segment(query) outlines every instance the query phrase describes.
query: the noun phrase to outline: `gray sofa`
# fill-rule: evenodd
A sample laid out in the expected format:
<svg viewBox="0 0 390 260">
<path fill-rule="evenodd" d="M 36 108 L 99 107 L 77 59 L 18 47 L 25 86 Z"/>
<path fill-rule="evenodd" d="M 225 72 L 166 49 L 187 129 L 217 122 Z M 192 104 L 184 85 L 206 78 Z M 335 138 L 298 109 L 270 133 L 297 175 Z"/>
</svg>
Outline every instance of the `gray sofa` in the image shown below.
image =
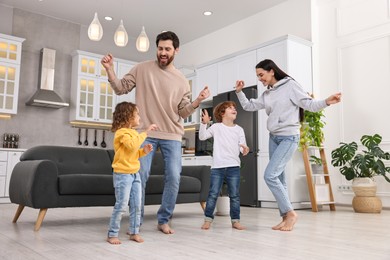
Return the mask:
<svg viewBox="0 0 390 260">
<path fill-rule="evenodd" d="M 107 150 L 96 148 L 90 148 L 55 146 L 38 146 L 29 149 L 23 153 L 13 170 L 10 182 L 9 193 L 11 202 L 19 205 L 13 220 L 15 224 L 25 206 L 40 209 L 34 230 L 39 230 L 48 208 L 101 206 L 113 206 L 115 202 L 111 164 L 114 154 L 113 150 Z M 177 203 L 187 203 L 200 202 L 203 209 L 207 198 L 210 181 L 210 166 L 183 166 Z M 164 177 L 163 173 L 164 165 L 162 155 L 156 152 L 151 169 L 151 175 L 146 186 L 145 205 L 160 204 L 164 185 Z"/>
</svg>

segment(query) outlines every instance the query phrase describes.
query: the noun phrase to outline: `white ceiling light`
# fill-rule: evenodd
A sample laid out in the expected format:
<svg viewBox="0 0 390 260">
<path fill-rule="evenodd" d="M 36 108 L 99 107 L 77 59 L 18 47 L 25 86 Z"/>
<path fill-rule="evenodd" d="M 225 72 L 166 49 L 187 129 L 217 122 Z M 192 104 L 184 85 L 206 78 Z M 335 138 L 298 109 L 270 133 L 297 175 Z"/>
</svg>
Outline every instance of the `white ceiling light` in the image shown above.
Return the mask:
<svg viewBox="0 0 390 260">
<path fill-rule="evenodd" d="M 147 52 L 149 48 L 149 40 L 146 34 L 144 26 L 143 26 L 140 34 L 137 39 L 136 43 L 136 47 L 139 52 Z"/>
<path fill-rule="evenodd" d="M 126 46 L 128 42 L 128 35 L 125 29 L 123 24 L 123 20 L 121 18 L 120 24 L 117 29 L 114 36 L 114 41 L 117 46 L 122 47 Z"/>
<path fill-rule="evenodd" d="M 109 16 L 105 16 L 104 19 L 108 21 L 112 21 L 113 19 L 113 18 Z"/>
<path fill-rule="evenodd" d="M 203 15 L 208 16 L 212 15 L 213 13 L 210 11 L 205 11 L 204 10 Z"/>
<path fill-rule="evenodd" d="M 95 41 L 100 41 L 103 35 L 103 29 L 98 19 L 97 12 L 95 12 L 94 17 L 88 29 L 88 36 L 90 40 Z"/>
</svg>

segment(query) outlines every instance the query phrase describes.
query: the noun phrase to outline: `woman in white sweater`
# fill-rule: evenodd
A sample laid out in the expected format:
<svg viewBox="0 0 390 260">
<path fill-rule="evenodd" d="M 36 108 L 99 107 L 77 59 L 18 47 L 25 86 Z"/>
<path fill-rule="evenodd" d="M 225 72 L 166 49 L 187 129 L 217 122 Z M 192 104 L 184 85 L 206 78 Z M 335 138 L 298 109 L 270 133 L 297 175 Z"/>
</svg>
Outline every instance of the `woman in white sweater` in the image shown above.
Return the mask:
<svg viewBox="0 0 390 260">
<path fill-rule="evenodd" d="M 258 78 L 267 89 L 257 98 L 248 100 L 242 90 L 245 84 L 242 80 L 237 80 L 236 85 L 236 93 L 241 104 L 244 110 L 253 111 L 265 109 L 267 116 L 268 114 L 267 127 L 270 133 L 269 138 L 269 162 L 265 170 L 264 179 L 277 201 L 282 221 L 272 228 L 275 230 L 287 231 L 291 231 L 297 220 L 297 214 L 294 210 L 288 196 L 287 187 L 285 179 L 285 169 L 286 165 L 293 155 L 298 146 L 300 135 L 300 110 L 319 111 L 330 105 L 340 102 L 341 98 L 341 93 L 334 94 L 323 100 L 314 100 L 302 88 L 298 83 L 276 65 L 272 60 L 266 59 L 256 65 L 256 74 Z"/>
</svg>

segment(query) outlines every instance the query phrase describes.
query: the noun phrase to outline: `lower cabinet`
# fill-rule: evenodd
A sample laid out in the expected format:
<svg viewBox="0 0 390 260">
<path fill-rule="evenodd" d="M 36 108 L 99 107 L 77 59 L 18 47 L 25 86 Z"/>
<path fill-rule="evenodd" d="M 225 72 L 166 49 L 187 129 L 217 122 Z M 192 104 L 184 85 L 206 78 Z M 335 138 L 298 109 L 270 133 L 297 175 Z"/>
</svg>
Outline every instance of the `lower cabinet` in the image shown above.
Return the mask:
<svg viewBox="0 0 390 260">
<path fill-rule="evenodd" d="M 9 202 L 9 185 L 11 177 L 12 172 L 15 165 L 20 161 L 20 157 L 24 151 L 25 150 L 18 149 L 16 150 L 0 150 L 0 203 L 5 203 Z"/>
</svg>

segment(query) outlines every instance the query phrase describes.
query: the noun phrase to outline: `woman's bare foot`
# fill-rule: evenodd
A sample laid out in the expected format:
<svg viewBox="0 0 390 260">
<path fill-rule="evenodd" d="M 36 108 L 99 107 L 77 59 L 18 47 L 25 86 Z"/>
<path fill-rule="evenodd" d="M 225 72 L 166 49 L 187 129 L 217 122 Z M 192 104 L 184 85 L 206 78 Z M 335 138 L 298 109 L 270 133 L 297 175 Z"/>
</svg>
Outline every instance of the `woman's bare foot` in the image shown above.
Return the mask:
<svg viewBox="0 0 390 260">
<path fill-rule="evenodd" d="M 108 237 L 107 240 L 107 242 L 111 243 L 109 244 L 117 245 L 121 244 L 121 241 L 117 238 L 119 237 Z"/>
<path fill-rule="evenodd" d="M 232 227 L 238 230 L 244 230 L 247 228 L 239 223 L 241 222 L 234 222 L 232 225 Z"/>
<path fill-rule="evenodd" d="M 144 242 L 144 239 L 138 234 L 131 234 L 130 236 L 130 240 L 136 241 L 136 242 L 140 243 Z"/>
<path fill-rule="evenodd" d="M 201 229 L 208 230 L 210 228 L 211 224 L 211 222 L 209 221 L 204 221 L 203 225 L 202 225 Z"/>
<path fill-rule="evenodd" d="M 174 230 L 170 228 L 168 224 L 158 224 L 158 226 L 157 226 L 159 231 L 163 232 L 165 234 L 174 234 L 175 231 Z"/>
<path fill-rule="evenodd" d="M 294 210 L 292 210 L 287 213 L 285 221 L 285 225 L 280 228 L 281 231 L 291 231 L 293 228 L 297 220 L 298 216 Z"/>
<path fill-rule="evenodd" d="M 283 217 L 281 222 L 275 226 L 272 227 L 273 230 L 280 230 L 286 223 L 286 216 Z"/>
</svg>

